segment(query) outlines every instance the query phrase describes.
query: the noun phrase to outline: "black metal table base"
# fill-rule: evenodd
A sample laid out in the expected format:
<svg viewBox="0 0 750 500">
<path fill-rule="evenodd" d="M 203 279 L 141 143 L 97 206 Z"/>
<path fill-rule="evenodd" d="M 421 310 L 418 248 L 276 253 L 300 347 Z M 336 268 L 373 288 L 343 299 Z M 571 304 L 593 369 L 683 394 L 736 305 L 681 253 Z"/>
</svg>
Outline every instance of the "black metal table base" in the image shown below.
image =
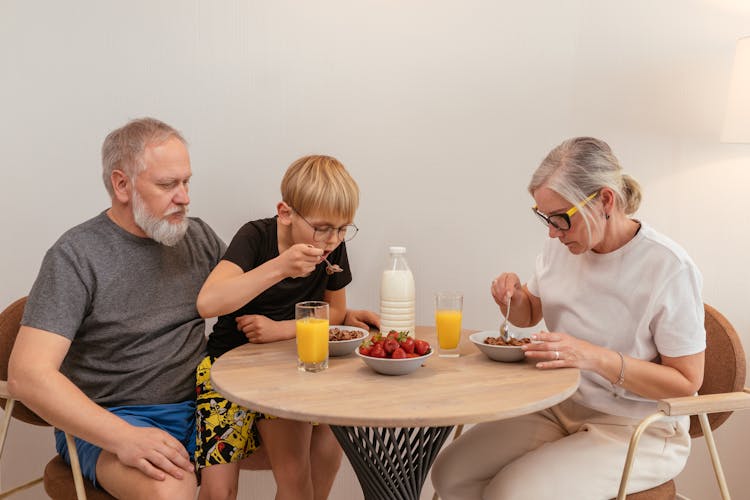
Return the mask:
<svg viewBox="0 0 750 500">
<path fill-rule="evenodd" d="M 425 480 L 435 457 L 450 434 L 452 427 L 386 428 L 330 426 L 351 463 L 360 483 L 366 500 L 418 500 Z"/>
</svg>

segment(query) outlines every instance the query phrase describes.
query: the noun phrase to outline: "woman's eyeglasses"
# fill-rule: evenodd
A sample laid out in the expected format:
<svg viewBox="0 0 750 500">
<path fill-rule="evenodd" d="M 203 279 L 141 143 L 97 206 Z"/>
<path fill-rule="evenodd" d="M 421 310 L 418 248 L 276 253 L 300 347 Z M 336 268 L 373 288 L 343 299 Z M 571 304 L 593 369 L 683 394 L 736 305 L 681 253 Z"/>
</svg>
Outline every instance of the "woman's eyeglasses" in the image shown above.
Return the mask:
<svg viewBox="0 0 750 500">
<path fill-rule="evenodd" d="M 532 210 L 539 218 L 542 223 L 546 226 L 551 226 L 560 231 L 566 231 L 570 229 L 571 225 L 570 218 L 584 206 L 596 197 L 598 193 L 598 191 L 588 196 L 588 197 L 572 207 L 564 213 L 558 213 L 546 215 L 538 210 L 537 205 L 532 206 Z"/>
</svg>

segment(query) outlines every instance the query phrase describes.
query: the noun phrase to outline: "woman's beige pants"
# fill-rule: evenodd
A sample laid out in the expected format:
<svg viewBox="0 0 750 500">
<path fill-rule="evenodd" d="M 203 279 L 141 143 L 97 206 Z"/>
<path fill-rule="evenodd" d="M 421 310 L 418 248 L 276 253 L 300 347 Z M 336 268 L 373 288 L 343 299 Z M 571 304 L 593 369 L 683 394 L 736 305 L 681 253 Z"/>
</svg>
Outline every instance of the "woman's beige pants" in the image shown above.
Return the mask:
<svg viewBox="0 0 750 500">
<path fill-rule="evenodd" d="M 479 424 L 471 428 L 444 449 L 435 462 L 431 474 L 433 485 L 442 500 L 545 500 L 606 500 L 616 497 L 630 437 L 639 421 L 603 414 L 568 400 L 542 412 L 511 419 Z M 672 422 L 656 422 L 644 433 L 639 444 L 628 484 L 628 493 L 640 491 L 659 485 L 675 477 L 685 465 L 690 449 L 690 439 L 687 428 Z"/>
</svg>

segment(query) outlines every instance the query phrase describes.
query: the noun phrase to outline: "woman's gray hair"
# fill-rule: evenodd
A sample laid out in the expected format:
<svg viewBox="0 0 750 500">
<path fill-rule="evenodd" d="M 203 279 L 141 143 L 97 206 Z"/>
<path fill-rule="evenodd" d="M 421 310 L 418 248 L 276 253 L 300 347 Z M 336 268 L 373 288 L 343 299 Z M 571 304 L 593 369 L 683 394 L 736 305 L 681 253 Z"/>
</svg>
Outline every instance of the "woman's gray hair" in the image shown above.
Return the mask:
<svg viewBox="0 0 750 500">
<path fill-rule="evenodd" d="M 146 147 L 153 144 L 160 144 L 174 136 L 184 144 L 188 144 L 177 130 L 163 122 L 153 118 L 146 117 L 132 120 L 122 127 L 110 132 L 105 139 L 102 146 L 103 181 L 110 197 L 114 197 L 114 192 L 111 179 L 112 171 L 121 169 L 133 182 L 138 174 L 146 168 L 143 156 Z"/>
<path fill-rule="evenodd" d="M 550 152 L 533 174 L 527 190 L 532 194 L 541 187 L 546 187 L 556 192 L 572 205 L 578 205 L 590 195 L 607 186 L 615 193 L 615 203 L 628 215 L 635 213 L 641 202 L 641 189 L 637 181 L 623 172 L 618 160 L 606 142 L 590 137 L 576 137 L 564 141 Z M 587 204 L 580 209 L 588 227 L 592 215 L 591 204 Z"/>
</svg>

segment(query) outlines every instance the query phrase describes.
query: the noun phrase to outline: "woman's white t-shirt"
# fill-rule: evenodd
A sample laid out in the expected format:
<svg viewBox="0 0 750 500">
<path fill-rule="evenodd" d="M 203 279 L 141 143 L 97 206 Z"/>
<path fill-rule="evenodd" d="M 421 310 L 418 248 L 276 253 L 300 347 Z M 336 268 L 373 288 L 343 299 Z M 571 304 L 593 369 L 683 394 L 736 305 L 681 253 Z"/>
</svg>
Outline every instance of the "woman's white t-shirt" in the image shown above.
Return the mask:
<svg viewBox="0 0 750 500">
<path fill-rule="evenodd" d="M 660 354 L 671 357 L 695 354 L 705 350 L 704 308 L 701 296 L 702 276 L 683 248 L 645 224 L 631 241 L 613 252 L 600 254 L 591 251 L 575 256 L 557 239 L 548 240 L 537 260 L 535 274 L 527 285 L 530 292 L 541 299 L 543 317 L 549 331 L 567 333 L 575 337 L 642 360 L 656 360 Z M 656 403 L 615 386 L 594 372 L 582 371 L 581 385 L 573 398 L 576 402 L 605 413 L 626 417 L 641 418 L 656 411 Z"/>
</svg>

